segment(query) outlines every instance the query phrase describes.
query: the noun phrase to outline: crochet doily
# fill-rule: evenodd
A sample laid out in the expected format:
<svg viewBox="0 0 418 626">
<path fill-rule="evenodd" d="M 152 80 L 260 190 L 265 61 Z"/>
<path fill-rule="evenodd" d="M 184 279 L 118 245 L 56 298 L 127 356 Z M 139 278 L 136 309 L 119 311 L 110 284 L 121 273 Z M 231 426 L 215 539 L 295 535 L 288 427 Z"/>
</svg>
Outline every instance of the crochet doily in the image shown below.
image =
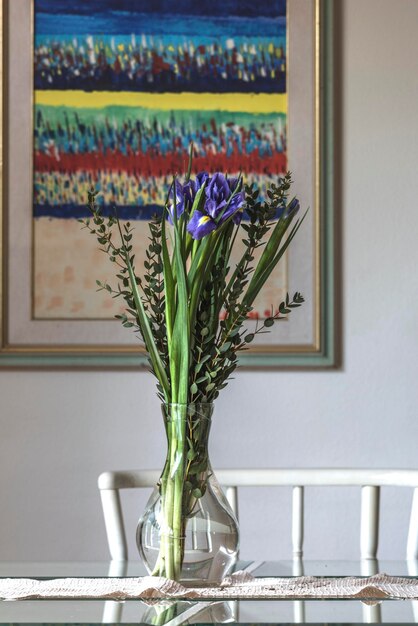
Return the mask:
<svg viewBox="0 0 418 626">
<path fill-rule="evenodd" d="M 230 599 L 317 598 L 404 599 L 418 599 L 418 579 L 396 577 L 380 574 L 369 577 L 361 577 L 327 578 L 306 576 L 281 578 L 256 578 L 247 572 L 239 571 L 228 577 L 218 586 L 191 587 L 160 577 L 114 578 L 65 578 L 42 580 L 23 578 L 8 578 L 0 580 L 0 598 L 6 600 L 39 599 L 111 599 L 115 600 L 134 599 L 150 600 L 155 599 L 212 599 L 226 600 Z"/>
</svg>

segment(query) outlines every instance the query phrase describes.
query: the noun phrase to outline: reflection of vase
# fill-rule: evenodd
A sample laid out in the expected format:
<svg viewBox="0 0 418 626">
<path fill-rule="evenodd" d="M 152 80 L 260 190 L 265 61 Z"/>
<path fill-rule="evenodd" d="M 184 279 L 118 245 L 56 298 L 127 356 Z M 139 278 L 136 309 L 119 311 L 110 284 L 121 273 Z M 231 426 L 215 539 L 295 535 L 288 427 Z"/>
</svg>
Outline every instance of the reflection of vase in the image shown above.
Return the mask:
<svg viewBox="0 0 418 626">
<path fill-rule="evenodd" d="M 200 602 L 196 601 L 178 600 L 164 600 L 162 601 L 153 601 L 152 605 L 148 606 L 141 618 L 141 623 L 159 626 L 160 625 L 167 624 L 176 618 L 182 617 L 180 623 L 177 618 L 176 623 L 187 624 L 195 623 L 198 617 L 197 623 L 216 624 L 236 623 L 238 614 L 238 601 L 210 601 L 204 600 Z"/>
<path fill-rule="evenodd" d="M 152 574 L 183 581 L 198 581 L 219 582 L 228 572 L 236 561 L 239 541 L 237 521 L 211 467 L 208 454 L 208 440 L 213 409 L 213 404 L 163 405 L 163 413 L 168 445 L 167 459 L 159 482 L 151 496 L 137 529 L 137 543 L 140 554 L 147 568 Z"/>
</svg>

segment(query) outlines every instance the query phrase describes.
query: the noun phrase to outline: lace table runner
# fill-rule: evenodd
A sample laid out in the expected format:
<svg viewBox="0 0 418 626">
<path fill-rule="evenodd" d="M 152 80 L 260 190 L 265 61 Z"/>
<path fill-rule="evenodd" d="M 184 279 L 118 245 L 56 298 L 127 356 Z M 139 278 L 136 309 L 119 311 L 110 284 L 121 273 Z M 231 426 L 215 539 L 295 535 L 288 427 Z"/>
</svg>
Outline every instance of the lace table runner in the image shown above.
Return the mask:
<svg viewBox="0 0 418 626">
<path fill-rule="evenodd" d="M 236 572 L 224 580 L 219 586 L 203 587 L 186 587 L 173 581 L 159 577 L 121 578 L 65 578 L 46 580 L 39 580 L 24 578 L 10 578 L 0 580 L 0 598 L 4 600 L 39 599 L 111 599 L 115 600 L 136 599 L 142 600 L 163 599 L 211 599 L 216 600 L 243 599 L 281 599 L 320 598 L 324 599 L 341 598 L 378 599 L 418 599 L 418 579 L 396 577 L 380 574 L 369 577 L 326 578 L 305 576 L 286 578 L 256 578 L 247 572 Z"/>
</svg>

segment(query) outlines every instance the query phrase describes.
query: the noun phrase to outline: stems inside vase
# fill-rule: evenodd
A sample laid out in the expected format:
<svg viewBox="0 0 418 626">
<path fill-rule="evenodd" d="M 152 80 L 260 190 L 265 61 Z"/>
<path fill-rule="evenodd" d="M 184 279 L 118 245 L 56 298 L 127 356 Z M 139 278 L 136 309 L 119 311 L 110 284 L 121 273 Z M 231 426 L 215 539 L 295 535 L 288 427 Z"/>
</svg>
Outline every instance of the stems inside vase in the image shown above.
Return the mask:
<svg viewBox="0 0 418 626">
<path fill-rule="evenodd" d="M 161 537 L 159 554 L 152 574 L 179 581 L 181 575 L 185 546 L 185 536 L 187 521 L 194 513 L 198 500 L 205 493 L 208 468 L 208 454 L 207 447 L 212 406 L 208 404 L 204 409 L 184 404 L 164 405 L 164 412 L 168 449 L 167 460 L 160 481 L 161 510 L 160 515 L 160 531 Z"/>
<path fill-rule="evenodd" d="M 186 439 L 187 405 L 173 404 L 170 408 L 166 423 L 166 428 L 168 447 L 168 454 L 166 464 L 161 479 L 160 490 L 162 506 L 161 515 L 161 540 L 160 551 L 153 574 L 163 576 L 175 580 L 179 580 L 181 572 L 184 551 L 183 522 L 183 502 L 185 475 L 185 461 L 187 453 Z"/>
</svg>

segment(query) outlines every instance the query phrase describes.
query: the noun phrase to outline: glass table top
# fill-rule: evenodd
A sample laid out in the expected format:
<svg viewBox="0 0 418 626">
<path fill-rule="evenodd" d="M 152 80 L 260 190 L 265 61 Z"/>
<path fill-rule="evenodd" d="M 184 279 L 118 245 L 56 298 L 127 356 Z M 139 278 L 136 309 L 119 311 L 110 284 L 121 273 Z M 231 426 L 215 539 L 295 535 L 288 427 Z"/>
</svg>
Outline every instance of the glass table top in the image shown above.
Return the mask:
<svg viewBox="0 0 418 626">
<path fill-rule="evenodd" d="M 257 577 L 267 577 L 274 576 L 281 577 L 306 575 L 311 576 L 368 576 L 377 573 L 385 573 L 389 575 L 407 577 L 418 577 L 418 561 L 394 560 L 387 561 L 378 559 L 360 560 L 315 560 L 296 559 L 292 560 L 268 561 L 257 561 L 239 560 L 232 571 L 245 570 L 250 572 Z M 0 578 L 21 577 L 45 578 L 58 577 L 135 577 L 147 575 L 144 565 L 139 561 L 120 562 L 116 561 L 84 562 L 0 562 Z"/>
<path fill-rule="evenodd" d="M 154 624 L 170 626 L 179 626 L 185 624 L 292 624 L 296 623 L 329 625 L 374 623 L 395 624 L 418 624 L 418 601 L 386 600 L 370 605 L 354 600 L 249 600 L 208 602 L 188 601 L 167 601 L 148 604 L 142 601 L 132 600 L 123 602 L 87 600 L 32 600 L 0 602 L 0 625 L 39 624 L 82 624 L 87 625 L 106 624 Z M 377 573 L 406 577 L 418 577 L 418 562 L 394 561 L 297 561 L 267 562 L 241 561 L 236 566 L 235 570 L 246 569 L 257 577 L 310 575 L 315 576 L 368 576 Z M 0 577 L 34 578 L 85 577 L 135 577 L 147 574 L 142 563 L 133 561 L 125 563 L 114 562 L 34 563 L 0 563 Z"/>
</svg>

